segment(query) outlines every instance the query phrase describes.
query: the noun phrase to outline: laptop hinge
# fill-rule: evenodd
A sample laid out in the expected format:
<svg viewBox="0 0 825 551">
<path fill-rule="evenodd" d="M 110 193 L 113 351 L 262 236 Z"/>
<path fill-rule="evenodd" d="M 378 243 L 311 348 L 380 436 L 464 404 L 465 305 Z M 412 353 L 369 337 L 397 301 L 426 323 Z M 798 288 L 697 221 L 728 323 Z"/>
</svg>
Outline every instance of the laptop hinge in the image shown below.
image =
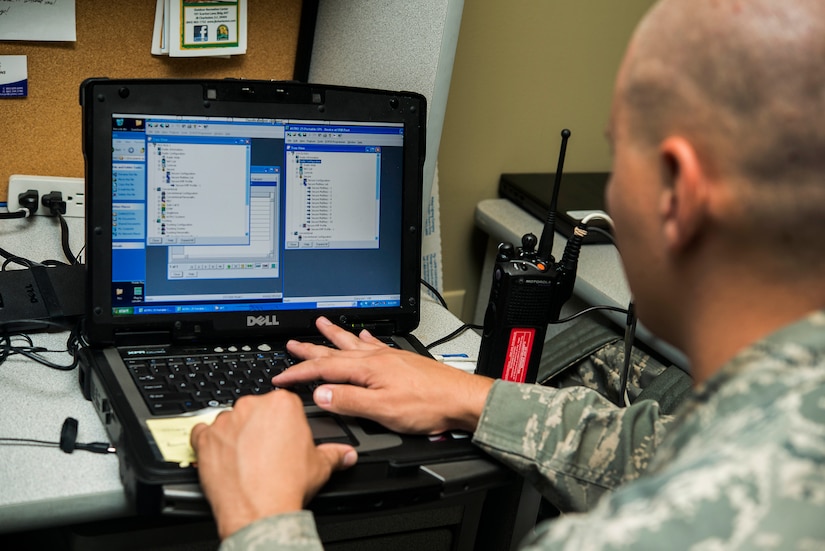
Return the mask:
<svg viewBox="0 0 825 551">
<path fill-rule="evenodd" d="M 395 323 L 388 321 L 373 321 L 369 322 L 353 322 L 342 324 L 344 328 L 356 334 L 365 329 L 375 336 L 390 336 L 396 334 L 396 327 Z"/>
<path fill-rule="evenodd" d="M 118 347 L 145 346 L 168 345 L 172 343 L 172 337 L 169 331 L 125 331 L 116 333 L 114 341 Z"/>
</svg>

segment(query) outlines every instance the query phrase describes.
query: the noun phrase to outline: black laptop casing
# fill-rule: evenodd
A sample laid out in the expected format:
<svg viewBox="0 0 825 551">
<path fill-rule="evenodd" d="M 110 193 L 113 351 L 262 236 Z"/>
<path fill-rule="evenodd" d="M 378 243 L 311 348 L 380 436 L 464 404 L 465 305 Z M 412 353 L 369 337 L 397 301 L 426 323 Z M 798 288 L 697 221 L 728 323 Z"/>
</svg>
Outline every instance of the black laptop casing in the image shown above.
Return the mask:
<svg viewBox="0 0 825 551">
<path fill-rule="evenodd" d="M 426 127 L 426 101 L 420 94 L 285 82 L 233 80 L 89 79 L 80 88 L 83 129 L 83 149 L 86 162 L 87 290 L 85 337 L 89 345 L 81 351 L 79 380 L 85 396 L 92 401 L 118 452 L 121 475 L 128 495 L 140 513 L 177 513 L 208 512 L 194 468 L 164 461 L 145 424 L 150 415 L 120 356 L 125 349 L 140 354 L 162 353 L 166 348 L 199 352 L 213 350 L 217 344 L 255 347 L 264 344 L 279 347 L 288 338 L 317 338 L 314 322 L 320 314 L 349 329 L 367 328 L 376 335 L 397 339 L 399 347 L 426 354 L 424 347 L 408 334 L 419 322 L 422 203 L 422 181 Z M 403 124 L 407 146 L 401 163 L 403 174 L 400 219 L 386 222 L 399 225 L 400 300 L 396 306 L 377 308 L 321 308 L 310 311 L 286 309 L 227 312 L 207 316 L 197 313 L 167 313 L 143 316 L 116 315 L 112 286 L 112 235 L 113 215 L 112 120 L 121 115 L 160 113 L 188 116 L 287 118 L 328 121 L 344 120 Z M 440 439 L 399 435 L 364 420 L 336 418 L 343 428 L 339 435 L 358 445 L 360 462 L 354 469 L 336 475 L 313 502 L 315 510 L 369 510 L 381 503 L 409 504 L 437 498 L 450 482 L 421 469 L 422 465 L 468 460 L 473 467 L 462 475 L 463 483 L 452 487 L 460 492 L 500 480 L 501 473 L 487 462 L 477 463 L 483 456 L 464 435 L 447 435 Z M 309 421 L 326 414 L 315 406 L 306 406 Z M 318 265 L 317 270 L 329 270 L 333 277 L 342 266 Z M 480 468 L 483 476 L 472 478 L 472 468 Z"/>
</svg>

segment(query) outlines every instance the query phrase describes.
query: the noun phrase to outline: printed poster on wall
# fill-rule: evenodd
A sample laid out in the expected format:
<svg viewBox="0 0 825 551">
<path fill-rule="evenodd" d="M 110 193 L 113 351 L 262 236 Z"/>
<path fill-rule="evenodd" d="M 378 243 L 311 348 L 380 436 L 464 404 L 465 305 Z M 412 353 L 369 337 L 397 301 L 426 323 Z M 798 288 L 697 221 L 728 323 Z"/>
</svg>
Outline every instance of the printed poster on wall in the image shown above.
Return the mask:
<svg viewBox="0 0 825 551">
<path fill-rule="evenodd" d="M 247 48 L 247 0 L 170 0 L 166 19 L 169 23 L 168 43 L 168 55 L 175 57 L 221 56 L 244 54 Z"/>
<path fill-rule="evenodd" d="M 0 40 L 19 41 L 61 41 L 72 42 L 76 41 L 76 17 L 75 0 L 0 0 Z"/>
<path fill-rule="evenodd" d="M 22 98 L 28 96 L 27 57 L 24 55 L 0 55 L 0 98 Z"/>
</svg>

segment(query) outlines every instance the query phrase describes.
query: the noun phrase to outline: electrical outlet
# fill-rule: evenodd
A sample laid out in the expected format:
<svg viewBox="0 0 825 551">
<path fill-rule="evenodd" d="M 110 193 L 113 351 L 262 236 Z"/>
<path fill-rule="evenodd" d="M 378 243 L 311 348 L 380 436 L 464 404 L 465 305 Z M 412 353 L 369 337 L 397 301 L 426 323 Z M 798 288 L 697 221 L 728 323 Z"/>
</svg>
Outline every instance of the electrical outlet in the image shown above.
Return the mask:
<svg viewBox="0 0 825 551">
<path fill-rule="evenodd" d="M 66 202 L 66 212 L 64 216 L 84 218 L 85 214 L 85 193 L 84 178 L 79 178 L 23 175 L 11 175 L 9 179 L 7 206 L 9 212 L 16 211 L 19 207 L 18 196 L 28 190 L 36 190 L 38 194 L 38 208 L 34 215 L 50 215 L 49 211 L 41 202 L 45 195 L 56 191 L 62 193 L 62 200 Z"/>
</svg>

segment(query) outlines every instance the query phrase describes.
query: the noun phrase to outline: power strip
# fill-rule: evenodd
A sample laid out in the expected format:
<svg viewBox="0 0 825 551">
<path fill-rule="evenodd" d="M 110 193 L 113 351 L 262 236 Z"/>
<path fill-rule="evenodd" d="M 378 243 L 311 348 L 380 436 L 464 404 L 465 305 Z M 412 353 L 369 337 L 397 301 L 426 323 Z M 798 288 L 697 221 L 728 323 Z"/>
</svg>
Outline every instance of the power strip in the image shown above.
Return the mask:
<svg viewBox="0 0 825 551">
<path fill-rule="evenodd" d="M 36 215 L 51 216 L 50 210 L 41 203 L 43 196 L 53 192 L 60 192 L 66 204 L 66 212 L 63 216 L 83 218 L 85 214 L 85 187 L 83 178 L 21 175 L 11 175 L 9 181 L 7 207 L 9 212 L 13 212 L 19 209 L 19 195 L 29 190 L 34 190 L 38 192 L 38 209 L 32 214 Z"/>
</svg>

